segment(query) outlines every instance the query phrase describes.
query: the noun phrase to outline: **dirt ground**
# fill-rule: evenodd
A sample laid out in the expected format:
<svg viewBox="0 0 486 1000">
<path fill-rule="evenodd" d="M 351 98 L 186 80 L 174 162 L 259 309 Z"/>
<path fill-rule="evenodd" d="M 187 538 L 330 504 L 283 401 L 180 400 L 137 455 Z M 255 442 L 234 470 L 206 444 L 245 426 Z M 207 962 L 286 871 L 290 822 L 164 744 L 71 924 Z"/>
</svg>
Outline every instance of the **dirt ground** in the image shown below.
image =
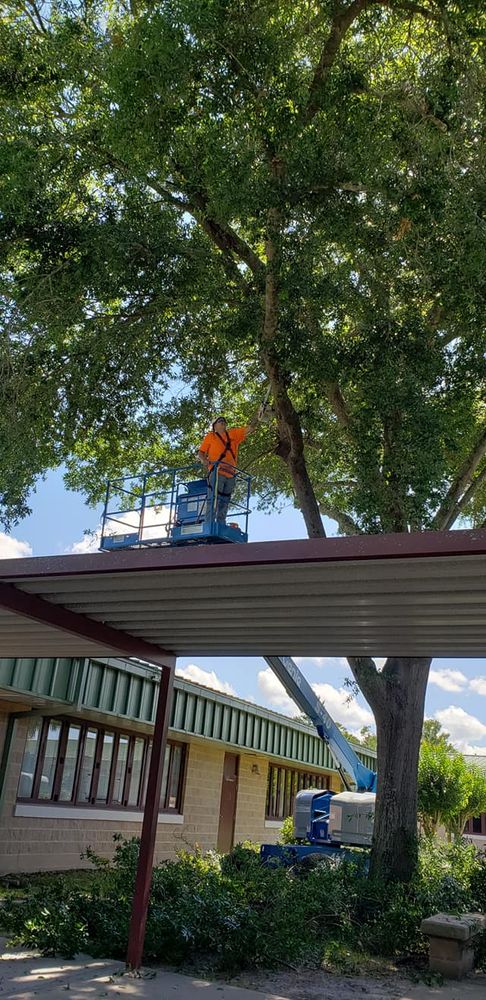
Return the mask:
<svg viewBox="0 0 486 1000">
<path fill-rule="evenodd" d="M 392 971 L 383 974 L 378 977 L 368 975 L 346 976 L 332 974 L 321 971 L 300 971 L 273 974 L 269 973 L 241 975 L 234 981 L 236 985 L 287 1000 L 366 1000 L 434 1000 L 486 1000 L 486 976 L 481 974 L 472 975 L 462 982 L 455 982 L 440 983 L 432 978 L 428 986 L 426 971 L 422 981 L 414 982 L 409 978 Z"/>
<path fill-rule="evenodd" d="M 411 984 L 401 983 L 396 976 L 388 976 L 375 979 L 368 976 L 341 976 L 319 971 L 299 971 L 298 972 L 247 974 L 238 977 L 235 981 L 241 987 L 284 997 L 290 1000 L 356 1000 L 360 997 L 376 1000 L 389 1000 L 403 996 L 402 986 Z"/>
<path fill-rule="evenodd" d="M 412 982 L 396 972 L 388 971 L 380 975 L 363 975 L 347 976 L 330 974 L 324 971 L 289 971 L 277 973 L 247 974 L 228 980 L 179 973 L 159 966 L 143 970 L 140 976 L 127 975 L 123 963 L 96 959 L 81 955 L 74 960 L 41 957 L 38 953 L 13 948 L 0 938 L 0 1000 L 66 1000 L 66 995 L 72 1000 L 182 1000 L 361 1000 L 486 1000 L 486 975 L 472 975 L 462 982 L 431 985 Z"/>
</svg>

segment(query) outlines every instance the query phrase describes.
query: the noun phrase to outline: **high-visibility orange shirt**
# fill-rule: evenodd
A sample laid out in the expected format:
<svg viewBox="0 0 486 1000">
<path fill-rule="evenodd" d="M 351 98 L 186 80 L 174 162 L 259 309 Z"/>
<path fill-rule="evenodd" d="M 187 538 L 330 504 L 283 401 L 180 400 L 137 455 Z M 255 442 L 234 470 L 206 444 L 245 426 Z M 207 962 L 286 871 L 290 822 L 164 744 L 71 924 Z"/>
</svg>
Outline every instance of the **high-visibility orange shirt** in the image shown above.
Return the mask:
<svg viewBox="0 0 486 1000">
<path fill-rule="evenodd" d="M 235 467 L 237 467 L 238 447 L 241 442 L 244 441 L 248 433 L 248 427 L 242 427 L 230 428 L 226 432 L 230 440 L 231 452 L 228 448 L 222 459 L 221 457 L 226 447 L 227 439 L 225 433 L 220 436 L 213 431 L 207 433 L 202 442 L 199 449 L 212 463 L 220 461 L 223 463 L 219 468 L 219 474 L 229 477 L 234 476 Z"/>
</svg>

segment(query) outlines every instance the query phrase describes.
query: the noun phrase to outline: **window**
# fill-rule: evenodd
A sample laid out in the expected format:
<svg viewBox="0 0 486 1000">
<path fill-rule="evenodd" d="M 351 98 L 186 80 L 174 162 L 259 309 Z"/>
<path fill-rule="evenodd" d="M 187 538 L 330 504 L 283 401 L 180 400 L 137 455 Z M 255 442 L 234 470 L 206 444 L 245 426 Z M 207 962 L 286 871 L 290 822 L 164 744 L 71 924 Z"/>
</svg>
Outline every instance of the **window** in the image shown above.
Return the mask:
<svg viewBox="0 0 486 1000">
<path fill-rule="evenodd" d="M 144 805 L 152 742 L 146 737 L 125 733 L 98 726 L 65 719 L 45 719 L 32 722 L 28 729 L 17 794 L 17 799 L 99 807 L 141 809 Z M 160 806 L 160 811 L 181 812 L 186 752 L 186 744 L 169 741 L 166 746 Z"/>
<path fill-rule="evenodd" d="M 266 811 L 266 820 L 282 820 L 292 815 L 295 796 L 298 791 L 304 788 L 313 788 L 324 789 L 328 788 L 328 780 L 327 776 L 310 772 L 305 772 L 278 766 L 270 765 L 268 773 Z"/>
<path fill-rule="evenodd" d="M 69 725 L 66 736 L 66 745 L 64 751 L 64 758 L 62 762 L 62 773 L 60 782 L 59 801 L 66 802 L 71 802 L 73 797 L 76 769 L 79 752 L 81 729 L 80 725 Z"/>
</svg>

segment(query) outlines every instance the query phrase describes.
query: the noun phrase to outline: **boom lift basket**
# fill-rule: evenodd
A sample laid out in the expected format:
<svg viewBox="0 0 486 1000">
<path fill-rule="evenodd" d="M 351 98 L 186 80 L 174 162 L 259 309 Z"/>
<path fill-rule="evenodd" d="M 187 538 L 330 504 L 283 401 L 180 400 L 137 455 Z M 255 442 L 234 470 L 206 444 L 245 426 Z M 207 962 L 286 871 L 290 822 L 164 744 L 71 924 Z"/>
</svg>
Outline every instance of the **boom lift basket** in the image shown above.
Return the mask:
<svg viewBox="0 0 486 1000">
<path fill-rule="evenodd" d="M 102 523 L 100 549 L 106 551 L 203 543 L 234 542 L 247 542 L 251 477 L 235 469 L 235 481 L 225 521 L 218 520 L 218 506 L 219 486 L 222 479 L 217 462 L 207 479 L 200 478 L 201 465 L 194 465 L 178 468 L 149 471 L 137 477 L 129 477 L 108 481 Z"/>
</svg>

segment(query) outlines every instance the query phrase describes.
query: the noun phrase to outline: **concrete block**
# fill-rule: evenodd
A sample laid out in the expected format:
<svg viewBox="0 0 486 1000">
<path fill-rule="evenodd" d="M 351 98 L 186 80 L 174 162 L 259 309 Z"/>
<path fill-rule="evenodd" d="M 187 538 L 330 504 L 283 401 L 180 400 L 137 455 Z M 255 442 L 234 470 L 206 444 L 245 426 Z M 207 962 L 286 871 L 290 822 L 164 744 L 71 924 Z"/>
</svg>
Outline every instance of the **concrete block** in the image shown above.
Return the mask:
<svg viewBox="0 0 486 1000">
<path fill-rule="evenodd" d="M 474 964 L 474 950 L 472 946 L 473 937 L 486 927 L 486 916 L 480 914 L 470 913 L 457 916 L 439 913 L 423 920 L 421 926 L 421 930 L 429 939 L 429 967 L 431 971 L 438 972 L 448 978 L 460 979 L 472 971 Z"/>
<path fill-rule="evenodd" d="M 486 927 L 486 916 L 478 913 L 468 913 L 457 916 L 441 913 L 439 913 L 423 920 L 421 924 L 421 932 L 428 936 L 437 938 L 440 937 L 465 941 L 469 940 Z"/>
</svg>

